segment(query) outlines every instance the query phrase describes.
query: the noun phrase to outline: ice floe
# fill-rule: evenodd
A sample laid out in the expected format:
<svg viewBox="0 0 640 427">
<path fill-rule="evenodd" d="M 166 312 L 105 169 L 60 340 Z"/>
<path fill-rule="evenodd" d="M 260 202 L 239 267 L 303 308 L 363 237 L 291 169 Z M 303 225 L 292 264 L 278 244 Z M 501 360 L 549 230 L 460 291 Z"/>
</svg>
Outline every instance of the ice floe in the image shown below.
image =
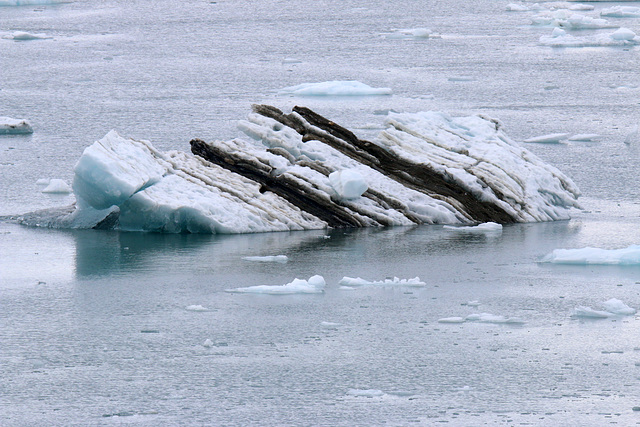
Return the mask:
<svg viewBox="0 0 640 427">
<path fill-rule="evenodd" d="M 553 133 L 555 134 L 550 134 L 529 138 L 522 142 L 529 143 L 558 143 L 570 137 L 570 133 Z"/>
<path fill-rule="evenodd" d="M 449 226 L 445 225 L 443 228 L 447 230 L 459 232 L 470 233 L 490 233 L 501 232 L 503 228 L 503 225 L 493 222 L 488 222 L 473 226 Z"/>
<path fill-rule="evenodd" d="M 62 179 L 51 179 L 48 183 L 46 187 L 42 191 L 42 193 L 71 193 L 72 191 L 71 187 Z"/>
<path fill-rule="evenodd" d="M 397 276 L 392 279 L 387 279 L 376 281 L 369 281 L 359 277 L 353 278 L 344 276 L 339 282 L 339 285 L 346 287 L 378 286 L 386 287 L 387 286 L 397 286 L 420 287 L 426 286 L 426 283 L 422 281 L 417 277 L 410 279 L 399 279 Z"/>
<path fill-rule="evenodd" d="M 201 305 L 190 305 L 184 308 L 186 309 L 184 310 L 198 312 L 202 312 L 209 311 L 209 309 Z"/>
<path fill-rule="evenodd" d="M 23 119 L 16 119 L 8 117 L 0 117 L 0 135 L 19 134 L 28 134 L 33 133 L 33 129 L 27 120 Z"/>
<path fill-rule="evenodd" d="M 326 284 L 324 278 L 318 274 L 306 280 L 296 278 L 290 283 L 283 285 L 260 285 L 248 287 L 244 287 L 233 289 L 227 289 L 226 292 L 237 293 L 244 293 L 267 294 L 273 295 L 296 294 L 316 294 L 323 293 Z"/>
<path fill-rule="evenodd" d="M 571 35 L 559 28 L 555 28 L 550 36 L 540 36 L 540 44 L 552 47 L 596 47 L 619 46 L 628 46 L 640 44 L 640 37 L 630 30 L 626 28 L 620 28 L 613 33 L 579 37 Z"/>
<path fill-rule="evenodd" d="M 460 323 L 471 322 L 487 323 L 496 324 L 521 324 L 525 323 L 522 319 L 515 317 L 507 317 L 500 315 L 496 315 L 489 313 L 475 313 L 464 317 L 455 316 L 442 318 L 437 321 L 440 323 L 452 323 L 456 324 Z"/>
<path fill-rule="evenodd" d="M 271 263 L 287 263 L 289 258 L 285 255 L 276 255 L 274 256 L 252 256 L 242 257 L 243 260 L 256 262 Z"/>
<path fill-rule="evenodd" d="M 369 96 L 392 95 L 392 88 L 375 88 L 358 81 L 326 81 L 328 82 L 310 83 L 305 83 L 298 85 L 284 88 L 279 91 L 280 94 L 287 94 L 299 96 Z"/>
<path fill-rule="evenodd" d="M 545 256 L 541 261 L 546 263 L 563 264 L 592 265 L 640 265 L 640 245 L 632 245 L 626 248 L 616 249 L 605 249 L 589 247 L 578 249 L 556 249 L 551 253 Z"/>
<path fill-rule="evenodd" d="M 607 318 L 615 316 L 628 316 L 636 314 L 637 310 L 630 307 L 620 300 L 613 298 L 602 303 L 603 310 L 596 310 L 587 306 L 579 306 L 574 309 L 570 317 L 589 318 Z"/>
<path fill-rule="evenodd" d="M 35 34 L 27 32 L 21 31 L 16 31 L 11 34 L 3 36 L 2 38 L 5 39 L 19 41 L 41 40 L 46 39 L 51 39 L 52 37 L 45 34 Z"/>
<path fill-rule="evenodd" d="M 640 7 L 628 6 L 615 6 L 601 10 L 600 15 L 603 16 L 618 18 L 635 18 L 640 17 Z"/>
<path fill-rule="evenodd" d="M 413 40 L 417 40 L 433 38 L 440 38 L 442 37 L 438 34 L 433 33 L 430 29 L 424 28 L 414 28 L 410 29 L 398 29 L 394 30 L 390 33 L 385 35 L 386 38 L 390 39 Z"/>
<path fill-rule="evenodd" d="M 367 398 L 380 397 L 385 395 L 385 394 L 382 390 L 374 389 L 349 389 L 347 392 L 348 395 L 358 397 L 369 397 Z"/>
</svg>

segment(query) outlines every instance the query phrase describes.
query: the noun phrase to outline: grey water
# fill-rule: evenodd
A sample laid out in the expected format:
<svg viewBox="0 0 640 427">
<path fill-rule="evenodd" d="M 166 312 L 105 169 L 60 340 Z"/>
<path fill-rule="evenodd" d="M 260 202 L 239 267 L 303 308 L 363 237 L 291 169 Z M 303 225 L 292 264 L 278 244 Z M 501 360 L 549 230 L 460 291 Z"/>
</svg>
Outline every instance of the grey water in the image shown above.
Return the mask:
<svg viewBox="0 0 640 427">
<path fill-rule="evenodd" d="M 239 136 L 234 121 L 247 117 L 252 103 L 269 103 L 285 110 L 297 104 L 307 106 L 366 137 L 373 137 L 385 111 L 435 110 L 461 114 L 482 113 L 499 119 L 514 140 L 558 132 L 602 134 L 601 142 L 530 145 L 526 147 L 573 178 L 583 192 L 583 209 L 574 213 L 572 221 L 507 226 L 501 234 L 474 235 L 454 233 L 439 226 L 222 236 L 172 235 L 26 228 L 8 221 L 0 221 L 0 424 L 5 425 L 416 425 L 633 425 L 640 419 L 640 342 L 637 315 L 593 321 L 569 317 L 579 305 L 595 307 L 612 297 L 640 309 L 640 267 L 550 265 L 538 262 L 555 248 L 621 248 L 640 243 L 640 141 L 623 142 L 639 121 L 639 47 L 556 49 L 539 46 L 538 39 L 552 30 L 529 26 L 531 13 L 506 13 L 507 1 L 318 1 L 153 1 L 90 0 L 38 6 L 0 7 L 0 37 L 19 31 L 47 34 L 51 39 L 19 41 L 0 38 L 0 115 L 29 119 L 35 132 L 27 136 L 0 136 L 0 216 L 71 204 L 73 195 L 44 195 L 36 183 L 39 178 L 73 179 L 73 166 L 84 148 L 113 129 L 126 136 L 150 140 L 161 150 L 187 150 L 190 138 L 227 139 Z M 355 79 L 376 87 L 391 87 L 395 95 L 382 97 L 300 98 L 279 95 L 277 90 L 297 83 Z M 328 283 L 324 294 L 276 296 L 226 293 L 226 289 L 256 285 L 279 285 L 320 273 Z M 426 286 L 341 289 L 338 282 L 344 276 L 375 280 L 420 277 Z M 439 319 L 485 312 L 520 319 L 522 324 L 438 323 Z M 442 37 L 423 40 L 395 40 L 384 37 L 394 29 L 427 27 Z M 250 263 L 242 256 L 287 254 L 287 264 Z M 640 34 L 640 19 L 609 19 Z M 617 4 L 597 2 L 596 10 Z"/>
</svg>

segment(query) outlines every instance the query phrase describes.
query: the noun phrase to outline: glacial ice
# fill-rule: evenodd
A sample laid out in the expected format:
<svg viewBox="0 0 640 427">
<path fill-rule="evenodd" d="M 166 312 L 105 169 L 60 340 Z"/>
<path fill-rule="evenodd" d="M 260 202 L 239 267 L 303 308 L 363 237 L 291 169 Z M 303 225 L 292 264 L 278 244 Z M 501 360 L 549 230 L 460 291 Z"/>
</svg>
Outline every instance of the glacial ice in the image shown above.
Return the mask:
<svg viewBox="0 0 640 427">
<path fill-rule="evenodd" d="M 503 225 L 493 222 L 488 222 L 473 226 L 449 226 L 445 225 L 443 228 L 448 230 L 453 231 L 468 233 L 492 233 L 501 232 L 503 228 Z"/>
<path fill-rule="evenodd" d="M 602 303 L 603 310 L 596 310 L 587 306 L 579 306 L 574 309 L 570 317 L 591 318 L 608 318 L 614 316 L 628 316 L 636 314 L 637 310 L 630 307 L 620 300 L 615 298 L 612 298 Z"/>
<path fill-rule="evenodd" d="M 569 34 L 565 31 L 559 28 L 555 28 L 550 36 L 540 36 L 540 44 L 552 47 L 595 47 L 618 46 L 630 46 L 640 44 L 640 37 L 628 28 L 620 28 L 613 33 L 603 34 L 598 34 L 591 36 L 577 37 Z"/>
<path fill-rule="evenodd" d="M 287 94 L 299 96 L 367 96 L 392 95 L 392 89 L 388 88 L 374 88 L 358 81 L 326 81 L 328 82 L 310 83 L 305 83 L 298 85 L 284 88 L 279 91 L 280 94 Z"/>
<path fill-rule="evenodd" d="M 46 187 L 42 191 L 42 193 L 71 193 L 72 191 L 71 187 L 62 179 L 51 179 Z"/>
<path fill-rule="evenodd" d="M 600 16 L 604 16 L 618 18 L 635 18 L 640 17 L 640 7 L 626 6 L 613 6 L 613 7 L 604 9 L 600 12 Z"/>
<path fill-rule="evenodd" d="M 288 261 L 288 257 L 284 255 L 276 255 L 274 256 L 250 256 L 244 257 L 241 259 L 248 261 L 259 262 L 272 263 L 270 262 L 281 263 L 287 263 Z"/>
<path fill-rule="evenodd" d="M 425 282 L 421 281 L 419 277 L 417 277 L 410 279 L 399 279 L 397 276 L 392 279 L 387 279 L 376 281 L 370 281 L 363 279 L 359 277 L 355 278 L 347 277 L 345 276 L 339 281 L 339 285 L 347 287 L 376 286 L 380 286 L 384 287 L 389 286 L 397 286 L 420 287 L 426 286 Z"/>
<path fill-rule="evenodd" d="M 620 249 L 605 249 L 588 247 L 579 249 L 556 249 L 551 253 L 545 256 L 541 261 L 546 263 L 588 265 L 640 265 L 640 245 L 632 245 L 628 247 Z"/>
<path fill-rule="evenodd" d="M 243 293 L 266 294 L 274 295 L 295 294 L 316 294 L 323 293 L 326 284 L 324 278 L 319 275 L 315 275 L 306 280 L 299 279 L 297 278 L 288 284 L 282 285 L 261 285 L 231 289 L 227 289 L 226 292 L 235 293 Z"/>
<path fill-rule="evenodd" d="M 273 192 L 263 190 L 260 184 L 207 161 L 193 154 L 173 151 L 159 152 L 149 142 L 124 138 L 113 131 L 84 150 L 74 169 L 73 189 L 76 199 L 76 207 L 25 214 L 18 220 L 27 225 L 62 228 L 115 228 L 128 231 L 215 233 L 244 233 L 327 228 L 327 223 L 295 206 Z M 375 141 L 382 148 L 412 162 L 427 164 L 479 199 L 494 202 L 520 222 L 545 221 L 569 218 L 569 210 L 577 206 L 579 191 L 571 180 L 508 138 L 496 121 L 481 116 L 453 117 L 442 113 L 425 112 L 421 113 L 390 113 L 386 121 L 386 128 Z M 389 225 L 413 225 L 412 216 L 421 223 L 462 224 L 471 222 L 460 211 L 458 205 L 445 199 L 438 199 L 404 185 L 316 140 L 303 141 L 300 134 L 276 121 L 258 114 L 251 114 L 247 120 L 239 122 L 238 127 L 254 140 L 216 141 L 218 145 L 251 161 L 259 159 L 270 168 L 272 176 L 313 183 L 308 190 L 329 201 L 335 197 L 354 212 L 363 212 Z M 382 196 L 393 205 L 376 205 L 375 198 Z M 320 165 L 314 169 L 297 163 L 298 159 L 304 163 L 314 162 Z M 376 197 L 356 197 L 363 189 Z M 330 178 L 332 171 L 340 171 L 338 180 Z M 328 171 L 328 176 L 318 171 L 318 167 Z"/>
<path fill-rule="evenodd" d="M 0 135 L 19 134 L 28 134 L 33 133 L 33 129 L 27 120 L 23 119 L 16 119 L 8 117 L 0 117 Z"/>
</svg>

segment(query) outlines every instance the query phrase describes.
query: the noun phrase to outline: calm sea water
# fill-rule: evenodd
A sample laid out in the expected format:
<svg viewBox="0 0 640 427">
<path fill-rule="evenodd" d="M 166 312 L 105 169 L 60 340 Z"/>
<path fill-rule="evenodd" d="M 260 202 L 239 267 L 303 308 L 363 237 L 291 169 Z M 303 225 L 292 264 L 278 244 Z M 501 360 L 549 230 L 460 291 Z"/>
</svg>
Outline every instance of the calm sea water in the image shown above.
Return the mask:
<svg viewBox="0 0 640 427">
<path fill-rule="evenodd" d="M 640 342 L 637 316 L 594 321 L 569 318 L 576 305 L 598 306 L 612 297 L 640 309 L 640 267 L 550 266 L 537 261 L 555 248 L 599 247 L 618 248 L 640 243 L 640 141 L 627 145 L 622 141 L 638 122 L 640 85 L 639 48 L 550 49 L 538 45 L 538 37 L 552 30 L 529 27 L 530 14 L 505 13 L 506 1 L 321 1 L 92 1 L 54 5 L 0 8 L 0 35 L 21 31 L 47 34 L 54 39 L 19 42 L 0 38 L 0 115 L 30 119 L 35 131 L 32 136 L 0 136 L 0 216 L 72 203 L 72 196 L 43 195 L 35 182 L 40 178 L 72 179 L 72 167 L 84 148 L 114 128 L 123 135 L 147 139 L 163 150 L 187 150 L 190 138 L 227 139 L 238 136 L 234 122 L 247 116 L 252 103 L 269 103 L 284 109 L 303 104 L 369 138 L 383 111 L 443 110 L 458 114 L 480 112 L 500 119 L 516 140 L 556 132 L 602 134 L 601 142 L 526 146 L 571 176 L 583 191 L 583 208 L 568 222 L 506 226 L 501 235 L 461 235 L 435 227 L 326 231 L 234 236 L 200 236 L 30 229 L 0 221 L 0 419 L 1 425 L 434 425 L 632 425 L 640 421 Z M 344 99 L 283 97 L 276 90 L 299 83 L 351 79 L 394 90 L 394 96 Z M 276 285 L 320 273 L 328 281 L 325 294 L 280 296 L 229 294 L 224 289 L 263 284 Z M 345 291 L 337 284 L 344 275 L 372 280 L 421 277 L 425 288 L 368 288 Z M 522 325 L 440 324 L 437 319 L 484 312 L 522 319 Z M 394 29 L 428 27 L 443 37 L 425 40 L 390 40 L 383 36 Z M 257 264 L 241 260 L 245 255 L 288 255 L 288 264 Z M 615 20 L 640 34 L 640 19 Z M 595 3 L 599 9 L 616 3 Z M 206 311 L 187 309 L 198 304 Z"/>
</svg>

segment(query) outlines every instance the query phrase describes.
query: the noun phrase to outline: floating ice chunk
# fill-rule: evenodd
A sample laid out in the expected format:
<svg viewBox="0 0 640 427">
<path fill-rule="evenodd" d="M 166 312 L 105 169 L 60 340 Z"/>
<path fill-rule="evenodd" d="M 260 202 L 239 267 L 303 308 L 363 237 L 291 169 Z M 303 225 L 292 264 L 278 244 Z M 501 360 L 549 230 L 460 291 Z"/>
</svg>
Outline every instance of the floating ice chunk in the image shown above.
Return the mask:
<svg viewBox="0 0 640 427">
<path fill-rule="evenodd" d="M 621 28 L 610 34 L 597 34 L 593 36 L 577 37 L 567 34 L 563 29 L 555 28 L 550 36 L 540 36 L 540 43 L 552 47 L 595 47 L 618 46 L 627 46 L 640 44 L 640 37 L 636 36 L 634 32 L 625 28 Z"/>
<path fill-rule="evenodd" d="M 570 317 L 593 318 L 606 318 L 611 317 L 612 313 L 605 311 L 594 310 L 591 307 L 581 306 L 576 307 Z"/>
<path fill-rule="evenodd" d="M 209 348 L 213 346 L 213 342 L 209 339 L 206 339 L 203 344 L 203 345 L 205 348 Z"/>
<path fill-rule="evenodd" d="M 592 142 L 600 140 L 601 136 L 598 134 L 577 134 L 568 138 L 569 141 L 588 142 Z"/>
<path fill-rule="evenodd" d="M 392 34 L 388 34 L 384 37 L 391 39 L 414 40 L 434 38 L 441 38 L 438 34 L 434 34 L 430 29 L 424 28 L 416 28 L 412 29 L 401 29 L 393 30 Z"/>
<path fill-rule="evenodd" d="M 589 247 L 578 249 L 556 249 L 542 259 L 542 262 L 561 264 L 594 265 L 640 265 L 640 245 L 632 245 L 626 248 L 609 250 Z"/>
<path fill-rule="evenodd" d="M 71 188 L 64 180 L 60 179 L 51 179 L 48 184 L 47 187 L 42 190 L 42 193 L 68 193 L 73 192 Z"/>
<path fill-rule="evenodd" d="M 16 31 L 11 34 L 3 36 L 2 38 L 11 40 L 20 41 L 40 40 L 43 39 L 51 39 L 52 37 L 45 34 L 34 34 L 22 31 Z"/>
<path fill-rule="evenodd" d="M 316 274 L 307 280 L 297 279 L 287 284 L 274 286 L 268 285 L 262 285 L 225 290 L 226 292 L 239 293 L 245 293 L 268 294 L 276 295 L 287 294 L 312 294 L 323 293 L 326 284 L 324 278 Z"/>
<path fill-rule="evenodd" d="M 574 30 L 595 29 L 618 28 L 618 25 L 613 24 L 605 19 L 599 18 L 594 18 L 580 14 L 570 12 L 566 10 L 558 10 L 554 12 L 546 12 L 532 18 L 532 25 L 539 25 L 561 27 L 564 29 Z"/>
<path fill-rule="evenodd" d="M 465 305 L 472 307 L 476 307 L 482 304 L 479 301 L 475 300 L 465 303 L 467 304 Z"/>
<path fill-rule="evenodd" d="M 288 257 L 284 255 L 276 255 L 274 256 L 250 256 L 244 257 L 241 259 L 248 261 L 259 262 L 272 263 L 270 262 L 281 263 L 287 263 L 288 261 Z"/>
<path fill-rule="evenodd" d="M 624 142 L 625 144 L 630 145 L 638 141 L 639 133 L 639 128 L 636 124 L 632 129 L 625 137 Z"/>
<path fill-rule="evenodd" d="M 519 12 L 523 12 L 532 10 L 528 6 L 527 5 L 511 3 L 506 6 L 506 11 Z"/>
<path fill-rule="evenodd" d="M 417 277 L 410 279 L 399 279 L 397 276 L 392 279 L 387 279 L 380 281 L 368 281 L 359 277 L 355 278 L 348 277 L 344 276 L 340 281 L 339 284 L 343 286 L 349 287 L 368 286 L 402 286 L 421 287 L 426 286 L 426 283 L 421 281 L 419 277 Z"/>
<path fill-rule="evenodd" d="M 567 133 L 557 133 L 553 134 L 549 134 L 530 138 L 523 141 L 523 142 L 528 143 L 558 143 L 568 138 L 571 135 Z"/>
<path fill-rule="evenodd" d="M 198 312 L 202 312 L 209 311 L 207 308 L 201 305 L 190 305 L 184 308 L 186 309 L 184 310 Z"/>
<path fill-rule="evenodd" d="M 375 389 L 349 389 L 347 393 L 347 394 L 351 396 L 362 397 L 369 397 L 367 398 L 380 397 L 386 394 L 383 391 Z"/>
<path fill-rule="evenodd" d="M 36 185 L 46 186 L 50 184 L 51 179 L 45 178 L 41 178 L 36 181 Z"/>
<path fill-rule="evenodd" d="M 449 317 L 445 318 L 442 318 L 437 321 L 440 323 L 463 323 L 465 322 L 465 318 L 461 317 Z"/>
<path fill-rule="evenodd" d="M 341 199 L 345 199 L 347 200 L 359 198 L 368 188 L 365 178 L 357 171 L 349 169 L 345 169 L 332 172 L 329 176 L 329 181 L 332 187 Z"/>
<path fill-rule="evenodd" d="M 603 16 L 619 18 L 633 18 L 640 17 L 640 7 L 624 6 L 612 6 L 614 7 L 603 9 L 600 13 L 600 15 Z"/>
<path fill-rule="evenodd" d="M 393 91 L 389 88 L 374 88 L 358 81 L 329 81 L 317 83 L 306 83 L 281 89 L 278 93 L 302 96 L 364 96 L 391 95 Z"/>
<path fill-rule="evenodd" d="M 613 298 L 601 304 L 606 311 L 616 315 L 632 315 L 636 314 L 637 310 L 630 307 L 620 300 Z"/>
<path fill-rule="evenodd" d="M 321 322 L 321 326 L 326 327 L 335 327 L 342 326 L 342 324 L 333 322 L 322 321 L 324 322 Z"/>
<path fill-rule="evenodd" d="M 294 58 L 284 58 L 282 61 L 283 64 L 294 64 L 301 63 L 304 61 Z"/>
<path fill-rule="evenodd" d="M 622 27 L 624 28 L 620 28 L 610 35 L 611 38 L 615 40 L 626 41 L 633 41 L 636 37 L 636 33 L 629 29 Z"/>
<path fill-rule="evenodd" d="M 446 225 L 442 227 L 447 230 L 455 231 L 467 233 L 490 233 L 501 232 L 503 228 L 502 225 L 494 222 L 488 222 L 486 223 L 482 223 L 478 225 L 474 226 L 448 226 Z"/>
<path fill-rule="evenodd" d="M 8 117 L 0 117 L 0 135 L 17 134 L 28 134 L 33 133 L 33 129 L 27 120 L 23 119 L 15 119 Z"/>
<path fill-rule="evenodd" d="M 507 324 L 521 324 L 526 322 L 518 318 L 506 317 L 500 315 L 496 315 L 488 313 L 475 313 L 470 315 L 466 316 L 465 320 L 467 321 L 484 323 Z"/>
</svg>

